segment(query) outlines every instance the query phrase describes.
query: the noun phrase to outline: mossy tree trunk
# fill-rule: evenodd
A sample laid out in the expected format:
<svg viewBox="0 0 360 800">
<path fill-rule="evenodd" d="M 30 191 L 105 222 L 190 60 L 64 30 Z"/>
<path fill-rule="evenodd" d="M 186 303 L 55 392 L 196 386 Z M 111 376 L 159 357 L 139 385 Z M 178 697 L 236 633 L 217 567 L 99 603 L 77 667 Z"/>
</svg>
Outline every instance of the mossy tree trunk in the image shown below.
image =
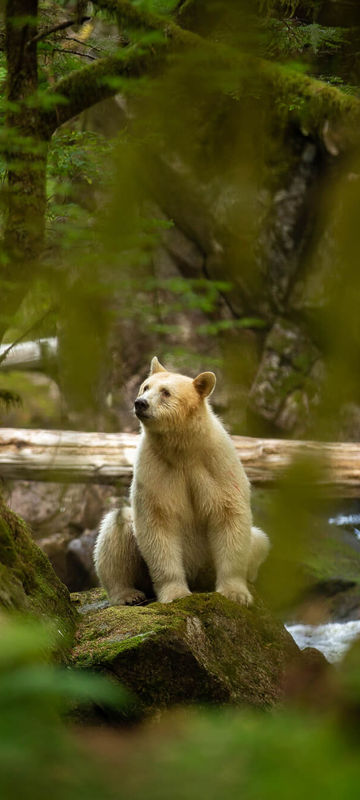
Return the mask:
<svg viewBox="0 0 360 800">
<path fill-rule="evenodd" d="M 5 134 L 5 153 L 7 165 L 7 202 L 1 270 L 2 315 L 0 319 L 0 340 L 29 285 L 36 265 L 41 253 L 44 236 L 46 201 L 46 171 L 47 141 L 43 134 L 40 113 L 37 102 L 38 78 L 37 43 L 34 39 L 37 33 L 38 0 L 8 0 L 6 8 L 7 106 Z"/>
</svg>

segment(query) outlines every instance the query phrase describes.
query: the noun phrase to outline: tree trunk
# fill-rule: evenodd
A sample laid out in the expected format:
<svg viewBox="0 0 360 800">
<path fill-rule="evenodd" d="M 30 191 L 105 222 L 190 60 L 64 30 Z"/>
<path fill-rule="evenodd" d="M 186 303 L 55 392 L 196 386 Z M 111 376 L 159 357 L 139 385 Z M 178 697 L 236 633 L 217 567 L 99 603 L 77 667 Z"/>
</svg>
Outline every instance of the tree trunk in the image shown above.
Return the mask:
<svg viewBox="0 0 360 800">
<path fill-rule="evenodd" d="M 42 134 L 38 90 L 37 61 L 37 43 L 33 41 L 37 31 L 38 0 L 7 0 L 6 11 L 6 52 L 8 76 L 7 81 L 7 107 L 4 148 L 7 167 L 7 207 L 5 223 L 3 255 L 0 264 L 0 275 L 2 302 L 0 321 L 0 342 L 14 314 L 25 294 L 36 271 L 43 244 L 46 206 L 46 173 L 47 141 Z"/>
</svg>

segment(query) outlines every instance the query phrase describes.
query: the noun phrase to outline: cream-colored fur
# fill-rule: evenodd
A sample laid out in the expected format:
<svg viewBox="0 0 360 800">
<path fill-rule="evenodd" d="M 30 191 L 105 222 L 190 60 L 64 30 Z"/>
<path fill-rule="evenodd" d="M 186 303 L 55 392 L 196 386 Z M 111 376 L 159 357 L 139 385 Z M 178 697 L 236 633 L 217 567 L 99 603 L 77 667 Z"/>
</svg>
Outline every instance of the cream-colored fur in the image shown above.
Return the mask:
<svg viewBox="0 0 360 800">
<path fill-rule="evenodd" d="M 249 483 L 229 435 L 211 409 L 207 399 L 215 387 L 216 378 L 212 372 L 201 373 L 195 380 L 167 371 L 154 357 L 149 377 L 141 386 L 135 406 L 136 412 L 141 421 L 142 433 L 137 453 L 130 496 L 132 508 L 107 514 L 102 522 L 95 549 L 95 563 L 98 575 L 113 604 L 137 603 L 151 590 L 147 569 L 158 600 L 165 603 L 190 594 L 190 589 L 215 590 L 240 603 L 250 604 L 253 599 L 246 582 L 255 580 L 259 566 L 266 559 L 270 541 L 262 531 L 252 526 Z"/>
</svg>

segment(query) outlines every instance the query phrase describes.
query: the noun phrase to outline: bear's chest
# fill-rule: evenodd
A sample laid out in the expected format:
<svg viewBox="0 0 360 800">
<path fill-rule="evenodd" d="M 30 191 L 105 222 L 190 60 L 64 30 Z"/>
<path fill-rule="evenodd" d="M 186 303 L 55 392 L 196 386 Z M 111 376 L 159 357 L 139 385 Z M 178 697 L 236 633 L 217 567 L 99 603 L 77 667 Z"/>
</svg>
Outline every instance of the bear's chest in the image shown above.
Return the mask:
<svg viewBox="0 0 360 800">
<path fill-rule="evenodd" d="M 168 458 L 149 458 L 149 452 L 146 459 L 140 459 L 133 483 L 132 492 L 141 506 L 149 497 L 156 498 L 156 502 L 168 510 L 169 514 L 176 516 L 186 525 L 205 523 L 214 506 L 218 501 L 220 491 L 220 481 L 213 464 L 209 463 L 206 459 L 196 458 L 179 458 L 176 463 L 169 462 Z"/>
<path fill-rule="evenodd" d="M 196 520 L 203 520 L 205 521 L 216 499 L 218 488 L 216 481 L 210 470 L 203 464 L 195 464 L 186 477 L 186 487 L 188 500 L 192 513 Z"/>
</svg>

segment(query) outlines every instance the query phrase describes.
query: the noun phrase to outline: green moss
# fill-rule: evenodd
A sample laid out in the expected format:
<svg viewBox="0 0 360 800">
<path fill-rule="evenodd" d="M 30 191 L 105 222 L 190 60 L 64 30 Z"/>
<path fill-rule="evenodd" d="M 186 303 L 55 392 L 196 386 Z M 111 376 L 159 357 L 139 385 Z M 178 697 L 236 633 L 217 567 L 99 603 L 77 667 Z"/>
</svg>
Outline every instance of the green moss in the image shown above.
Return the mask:
<svg viewBox="0 0 360 800">
<path fill-rule="evenodd" d="M 297 648 L 281 624 L 271 617 L 259 600 L 254 608 L 244 608 L 216 593 L 195 594 L 167 605 L 156 603 L 143 607 L 103 607 L 102 592 L 97 589 L 74 598 L 83 608 L 70 663 L 77 667 L 99 670 L 117 677 L 139 700 L 144 713 L 180 703 L 206 702 L 248 704 L 258 707 L 272 707 L 282 695 L 283 672 L 288 661 L 297 655 Z"/>
<path fill-rule="evenodd" d="M 180 620 L 179 615 L 169 614 L 167 607 L 157 603 L 144 607 L 101 607 L 104 594 L 102 590 L 94 590 L 89 593 L 84 593 L 82 598 L 77 594 L 72 596 L 74 602 L 80 605 L 83 615 L 76 637 L 74 656 L 77 664 L 95 667 L 109 662 L 119 654 L 142 643 L 144 638 L 160 631 L 170 625 L 175 626 Z"/>
<path fill-rule="evenodd" d="M 313 578 L 318 581 L 331 579 L 340 577 L 344 580 L 353 581 L 360 587 L 360 552 L 351 545 L 351 534 L 347 534 L 340 529 L 329 527 L 324 523 L 318 526 L 318 532 L 316 540 L 312 542 L 312 547 L 307 560 L 307 568 Z"/>
<path fill-rule="evenodd" d="M 16 554 L 14 544 L 9 527 L 4 519 L 0 518 L 0 564 L 10 567 L 15 565 L 16 559 Z"/>
<path fill-rule="evenodd" d="M 32 540 L 31 535 L 25 523 L 6 506 L 0 498 L 0 605 L 9 610 L 25 612 L 46 620 L 53 621 L 62 638 L 65 648 L 73 634 L 77 613 L 71 603 L 68 591 L 56 575 L 48 559 Z"/>
<path fill-rule="evenodd" d="M 259 71 L 263 83 L 263 87 L 267 86 L 276 99 L 276 107 L 279 114 L 286 121 L 290 116 L 304 129 L 321 137 L 324 122 L 324 118 L 337 126 L 341 123 L 343 127 L 343 136 L 350 141 L 355 142 L 355 130 L 358 123 L 360 111 L 360 104 L 357 98 L 344 93 L 340 90 L 316 79 L 303 75 L 288 68 L 271 62 L 259 61 Z"/>
</svg>

